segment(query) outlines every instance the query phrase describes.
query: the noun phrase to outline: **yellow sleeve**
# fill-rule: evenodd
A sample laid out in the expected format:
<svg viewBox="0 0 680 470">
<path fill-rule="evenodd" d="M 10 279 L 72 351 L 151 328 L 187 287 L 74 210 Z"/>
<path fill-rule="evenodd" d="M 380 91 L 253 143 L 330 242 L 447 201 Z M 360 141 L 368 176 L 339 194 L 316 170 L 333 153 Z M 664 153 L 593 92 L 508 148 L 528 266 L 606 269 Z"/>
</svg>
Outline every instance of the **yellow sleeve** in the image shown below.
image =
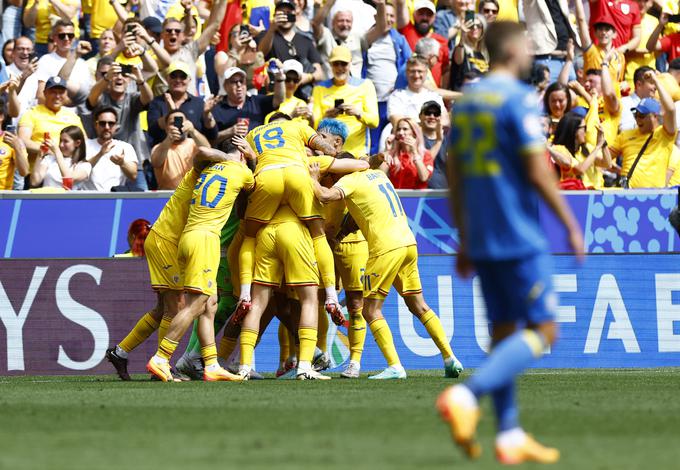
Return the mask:
<svg viewBox="0 0 680 470">
<path fill-rule="evenodd" d="M 597 142 L 597 125 L 600 123 L 598 109 L 598 104 L 597 99 L 593 99 L 590 105 L 587 113 L 585 117 L 586 131 L 586 142 L 591 148 L 595 146 Z"/>
<path fill-rule="evenodd" d="M 319 165 L 320 173 L 323 174 L 327 173 L 330 169 L 335 161 L 335 158 L 330 156 L 324 155 L 319 156 L 315 156 L 309 157 L 309 163 L 318 163 Z"/>
<path fill-rule="evenodd" d="M 355 179 L 352 174 L 341 177 L 339 181 L 337 181 L 333 187 L 340 189 L 345 197 L 348 197 L 354 192 L 356 184 Z"/>
<path fill-rule="evenodd" d="M 245 175 L 243 189 L 247 191 L 251 191 L 253 189 L 254 185 L 254 177 L 252 172 L 250 169 L 246 168 L 245 170 L 246 174 Z"/>
<path fill-rule="evenodd" d="M 566 157 L 570 158 L 570 163 L 569 167 L 570 169 L 577 165 L 578 165 L 579 162 L 574 156 L 565 146 L 559 145 L 554 145 L 552 148 L 553 151 L 558 153 Z"/>
<path fill-rule="evenodd" d="M 300 133 L 300 137 L 302 138 L 305 143 L 305 145 L 309 146 L 312 140 L 317 134 L 314 128 L 310 126 L 305 122 L 300 121 L 299 129 Z"/>
<path fill-rule="evenodd" d="M 34 126 L 33 117 L 33 110 L 30 109 L 24 113 L 21 117 L 18 124 L 20 127 L 23 126 L 28 126 L 32 127 Z"/>
<path fill-rule="evenodd" d="M 377 97 L 374 85 L 369 80 L 365 80 L 362 84 L 363 90 L 363 110 L 361 119 L 366 126 L 372 128 L 376 128 L 379 123 L 379 115 Z"/>
<path fill-rule="evenodd" d="M 623 136 L 628 133 L 627 132 L 623 132 L 618 134 L 613 143 L 608 142 L 610 150 L 618 156 L 622 153 L 623 147 Z M 614 155 L 611 156 L 614 158 Z"/>
</svg>

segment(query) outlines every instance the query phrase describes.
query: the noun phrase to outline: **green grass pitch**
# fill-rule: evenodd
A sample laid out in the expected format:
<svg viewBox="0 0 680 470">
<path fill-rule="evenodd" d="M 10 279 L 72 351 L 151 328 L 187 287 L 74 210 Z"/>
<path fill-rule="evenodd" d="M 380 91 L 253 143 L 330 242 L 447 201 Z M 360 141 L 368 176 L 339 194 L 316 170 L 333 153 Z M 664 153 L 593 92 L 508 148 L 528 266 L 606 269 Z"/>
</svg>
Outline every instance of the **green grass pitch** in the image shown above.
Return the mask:
<svg viewBox="0 0 680 470">
<path fill-rule="evenodd" d="M 499 468 L 493 457 L 493 416 L 487 398 L 483 403 L 483 418 L 479 431 L 485 453 L 478 462 L 468 462 L 450 441 L 448 431 L 434 410 L 435 396 L 450 382 L 439 377 L 439 371 L 412 372 L 408 380 L 388 382 L 334 380 L 327 382 L 264 381 L 244 383 L 196 383 L 162 384 L 137 376 L 139 381 L 124 383 L 111 376 L 83 377 L 0 377 L 0 469 L 208 469 L 255 468 L 438 469 Z M 552 468 L 599 470 L 610 469 L 664 470 L 680 468 L 680 369 L 648 369 L 644 370 L 534 370 L 520 379 L 518 388 L 523 426 L 541 440 L 562 450 L 562 461 Z"/>
</svg>

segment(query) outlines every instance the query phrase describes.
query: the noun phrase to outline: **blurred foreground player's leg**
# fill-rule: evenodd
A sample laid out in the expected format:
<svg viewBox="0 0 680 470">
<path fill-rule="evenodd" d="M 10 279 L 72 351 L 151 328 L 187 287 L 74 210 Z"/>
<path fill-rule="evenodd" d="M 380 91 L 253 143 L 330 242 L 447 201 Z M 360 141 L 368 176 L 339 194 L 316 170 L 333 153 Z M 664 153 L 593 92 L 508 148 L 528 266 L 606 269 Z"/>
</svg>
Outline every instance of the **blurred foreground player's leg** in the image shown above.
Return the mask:
<svg viewBox="0 0 680 470">
<path fill-rule="evenodd" d="M 540 445 L 520 428 L 514 393 L 515 378 L 538 357 L 555 339 L 554 309 L 557 303 L 551 284 L 550 258 L 547 252 L 547 243 L 535 216 L 539 195 L 550 206 L 567 229 L 573 250 L 580 258 L 584 252 L 582 234 L 571 212 L 557 190 L 557 184 L 545 158 L 545 145 L 533 90 L 518 80 L 531 65 L 527 39 L 523 27 L 515 23 L 497 22 L 488 28 L 486 39 L 492 71 L 457 102 L 450 137 L 449 177 L 454 218 L 459 231 L 458 273 L 469 276 L 476 267 L 480 278 L 490 320 L 493 326 L 493 349 L 489 357 L 467 383 L 448 388 L 438 398 L 437 405 L 443 419 L 449 423 L 454 441 L 471 457 L 477 457 L 482 452 L 475 435 L 479 414 L 478 399 L 487 394 L 492 395 L 497 420 L 496 455 L 501 464 L 516 464 L 528 461 L 554 464 L 559 458 L 559 451 Z"/>
</svg>

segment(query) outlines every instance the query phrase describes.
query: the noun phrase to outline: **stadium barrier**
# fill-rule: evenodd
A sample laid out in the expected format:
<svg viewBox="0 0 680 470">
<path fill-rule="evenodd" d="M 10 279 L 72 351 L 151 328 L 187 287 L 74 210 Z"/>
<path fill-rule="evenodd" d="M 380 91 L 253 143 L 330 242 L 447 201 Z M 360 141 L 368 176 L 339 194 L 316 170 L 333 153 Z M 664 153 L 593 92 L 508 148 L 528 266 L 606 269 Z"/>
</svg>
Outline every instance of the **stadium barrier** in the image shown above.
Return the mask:
<svg viewBox="0 0 680 470">
<path fill-rule="evenodd" d="M 74 258 L 107 257 L 128 250 L 126 237 L 128 226 L 134 220 L 141 217 L 151 221 L 155 220 L 171 193 L 166 191 L 141 193 L 112 193 L 78 192 L 55 194 L 12 192 L 0 192 L 0 258 Z M 666 218 L 676 202 L 677 194 L 675 190 L 612 190 L 608 191 L 584 191 L 564 192 L 583 229 L 587 250 L 592 253 L 658 253 L 675 251 L 678 237 Z M 418 191 L 399 191 L 403 205 L 417 239 L 420 254 L 454 254 L 457 249 L 457 236 L 450 217 L 445 191 L 422 190 Z M 550 211 L 544 206 L 537 206 L 536 214 L 548 236 L 552 253 L 569 253 L 569 248 L 565 233 Z"/>
<path fill-rule="evenodd" d="M 104 358 L 105 349 L 122 339 L 142 314 L 154 306 L 155 296 L 148 286 L 148 273 L 144 260 L 118 259 L 37 260 L 15 259 L 0 262 L 0 375 L 102 374 L 113 372 Z M 551 368 L 650 367 L 677 366 L 680 362 L 680 269 L 677 256 L 666 254 L 591 255 L 581 267 L 568 255 L 554 255 L 556 289 L 560 295 L 557 317 L 561 330 L 559 343 L 534 366 Z M 424 255 L 419 259 L 425 298 L 440 316 L 445 331 L 457 355 L 468 368 L 479 365 L 489 345 L 488 329 L 478 279 L 462 280 L 454 272 L 455 257 Z M 407 369 L 436 369 L 442 367 L 438 351 L 420 324 L 410 314 L 393 291 L 386 301 L 384 312 L 393 332 L 398 353 Z M 275 320 L 256 349 L 256 366 L 260 371 L 273 371 L 277 368 L 278 350 Z M 328 342 L 334 366 L 340 365 L 348 359 L 346 328 L 331 325 Z M 155 334 L 130 356 L 130 371 L 143 372 L 145 362 L 157 348 Z M 369 333 L 362 363 L 364 371 L 380 369 L 386 364 Z"/>
</svg>

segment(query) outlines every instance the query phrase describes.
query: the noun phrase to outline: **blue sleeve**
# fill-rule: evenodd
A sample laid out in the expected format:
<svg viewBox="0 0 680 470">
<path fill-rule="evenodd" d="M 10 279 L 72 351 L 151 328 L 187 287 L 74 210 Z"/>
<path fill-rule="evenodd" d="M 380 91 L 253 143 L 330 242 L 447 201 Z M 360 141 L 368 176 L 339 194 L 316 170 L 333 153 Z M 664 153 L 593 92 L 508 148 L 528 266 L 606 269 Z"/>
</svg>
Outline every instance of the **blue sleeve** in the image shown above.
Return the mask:
<svg viewBox="0 0 680 470">
<path fill-rule="evenodd" d="M 533 90 L 527 88 L 523 88 L 520 92 L 516 93 L 512 98 L 508 99 L 504 106 L 504 114 L 507 118 L 514 135 L 514 142 L 520 152 L 527 151 L 545 145 L 545 138 L 543 134 L 543 128 L 538 110 L 537 98 Z"/>
<path fill-rule="evenodd" d="M 455 18 L 452 12 L 446 9 L 444 10 L 440 10 L 437 12 L 433 26 L 434 32 L 446 38 L 450 37 L 449 36 L 449 31 L 450 27 L 455 23 Z"/>
<path fill-rule="evenodd" d="M 151 145 L 152 147 L 162 141 L 165 137 L 165 133 L 158 124 L 158 119 L 165 114 L 165 109 L 166 105 L 162 96 L 154 98 L 149 104 L 147 117 L 148 127 L 148 134 L 151 138 Z"/>
</svg>

